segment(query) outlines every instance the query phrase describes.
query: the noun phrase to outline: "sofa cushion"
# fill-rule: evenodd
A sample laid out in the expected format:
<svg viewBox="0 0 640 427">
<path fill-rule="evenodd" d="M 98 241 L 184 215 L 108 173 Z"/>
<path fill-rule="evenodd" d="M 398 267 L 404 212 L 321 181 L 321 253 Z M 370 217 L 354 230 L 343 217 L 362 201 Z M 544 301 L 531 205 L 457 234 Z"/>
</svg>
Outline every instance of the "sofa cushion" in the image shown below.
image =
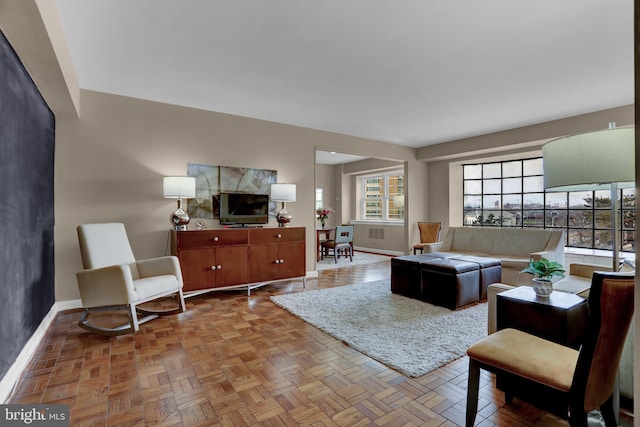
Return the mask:
<svg viewBox="0 0 640 427">
<path fill-rule="evenodd" d="M 529 258 L 531 252 L 535 252 L 543 250 L 547 247 L 551 234 L 545 230 L 532 230 L 514 229 L 502 228 L 500 232 L 494 233 L 492 252 L 498 254 L 503 254 L 516 257 L 524 257 Z"/>
<path fill-rule="evenodd" d="M 451 252 L 478 253 L 484 253 L 488 254 L 495 253 L 505 253 L 501 251 L 494 251 L 493 241 L 495 233 L 486 231 L 488 230 L 481 228 L 477 228 L 465 227 L 467 228 L 456 229 L 456 233 L 454 233 L 451 248 Z"/>
<path fill-rule="evenodd" d="M 581 294 L 590 289 L 591 283 L 591 278 L 586 277 L 569 275 L 553 284 L 554 291 L 559 291 L 576 294 Z"/>
</svg>

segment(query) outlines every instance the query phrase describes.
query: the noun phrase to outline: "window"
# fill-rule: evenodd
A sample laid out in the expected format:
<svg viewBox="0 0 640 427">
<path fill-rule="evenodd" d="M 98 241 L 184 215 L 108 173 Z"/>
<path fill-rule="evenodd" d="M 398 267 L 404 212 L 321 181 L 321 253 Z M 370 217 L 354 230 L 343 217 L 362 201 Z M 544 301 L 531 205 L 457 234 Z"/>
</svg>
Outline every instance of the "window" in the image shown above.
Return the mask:
<svg viewBox="0 0 640 427">
<path fill-rule="evenodd" d="M 323 188 L 316 188 L 315 203 L 315 209 L 323 208 Z"/>
<path fill-rule="evenodd" d="M 395 172 L 390 172 L 383 175 L 372 175 L 361 178 L 362 186 L 362 218 L 368 220 L 404 220 L 404 177 L 403 173 Z"/>
<path fill-rule="evenodd" d="M 468 226 L 564 229 L 566 238 L 565 246 L 595 249 L 612 250 L 611 191 L 561 192 L 544 192 L 542 157 L 522 160 L 463 165 L 463 225 Z M 617 213 L 620 226 L 619 250 L 635 253 L 635 188 L 618 190 L 619 209 Z"/>
</svg>

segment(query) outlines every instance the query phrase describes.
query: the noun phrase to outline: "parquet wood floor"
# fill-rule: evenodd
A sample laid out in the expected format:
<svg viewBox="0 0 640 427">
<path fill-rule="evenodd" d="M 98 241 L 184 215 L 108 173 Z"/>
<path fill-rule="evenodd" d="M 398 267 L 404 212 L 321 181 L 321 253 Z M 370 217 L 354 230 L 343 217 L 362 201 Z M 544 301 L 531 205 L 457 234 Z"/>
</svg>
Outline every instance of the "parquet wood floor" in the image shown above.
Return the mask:
<svg viewBox="0 0 640 427">
<path fill-rule="evenodd" d="M 76 326 L 80 313 L 76 311 L 59 313 L 24 375 L 10 403 L 63 403 L 71 406 L 71 426 L 449 426 L 464 425 L 468 359 L 463 358 L 419 378 L 407 378 L 345 345 L 271 303 L 270 295 L 302 291 L 302 281 L 274 283 L 253 291 L 249 297 L 245 291 L 215 292 L 187 299 L 187 312 L 154 320 L 141 326 L 141 330 L 133 336 L 105 337 L 90 334 Z M 492 376 L 483 372 L 477 426 L 552 426 L 569 424 L 516 399 L 506 406 L 502 393 L 494 389 Z M 324 288 L 390 277 L 389 261 L 376 264 L 322 271 L 317 279 L 307 279 L 307 289 Z"/>
</svg>

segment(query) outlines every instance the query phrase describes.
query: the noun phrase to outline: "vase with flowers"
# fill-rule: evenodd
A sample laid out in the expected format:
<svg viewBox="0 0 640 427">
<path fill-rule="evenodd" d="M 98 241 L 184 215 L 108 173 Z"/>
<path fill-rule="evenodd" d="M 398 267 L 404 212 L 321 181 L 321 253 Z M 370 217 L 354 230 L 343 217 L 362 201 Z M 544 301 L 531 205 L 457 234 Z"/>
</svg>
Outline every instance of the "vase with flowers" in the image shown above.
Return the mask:
<svg viewBox="0 0 640 427">
<path fill-rule="evenodd" d="M 320 222 L 323 229 L 325 228 L 326 220 L 327 220 L 329 215 L 335 213 L 333 209 L 330 208 L 326 208 L 322 207 L 324 208 L 319 208 L 316 210 L 317 218 Z"/>
</svg>

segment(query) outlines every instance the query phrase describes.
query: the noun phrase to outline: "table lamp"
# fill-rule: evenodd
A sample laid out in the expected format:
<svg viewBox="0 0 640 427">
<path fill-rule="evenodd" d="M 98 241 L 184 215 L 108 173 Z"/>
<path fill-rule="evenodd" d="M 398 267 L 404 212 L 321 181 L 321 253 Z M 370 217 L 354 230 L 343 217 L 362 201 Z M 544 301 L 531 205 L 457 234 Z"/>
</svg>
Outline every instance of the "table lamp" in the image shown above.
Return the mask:
<svg viewBox="0 0 640 427">
<path fill-rule="evenodd" d="M 284 227 L 291 221 L 292 215 L 286 210 L 285 203 L 288 202 L 296 202 L 296 184 L 275 183 L 271 185 L 271 200 L 278 202 L 282 202 L 282 209 L 276 214 L 276 219 L 280 227 Z"/>
<path fill-rule="evenodd" d="M 170 176 L 163 178 L 163 194 L 164 198 L 177 199 L 177 209 L 170 215 L 170 221 L 176 231 L 182 231 L 187 230 L 187 224 L 189 223 L 190 219 L 189 215 L 182 208 L 182 199 L 195 197 L 195 177 L 181 176 Z"/>
</svg>

